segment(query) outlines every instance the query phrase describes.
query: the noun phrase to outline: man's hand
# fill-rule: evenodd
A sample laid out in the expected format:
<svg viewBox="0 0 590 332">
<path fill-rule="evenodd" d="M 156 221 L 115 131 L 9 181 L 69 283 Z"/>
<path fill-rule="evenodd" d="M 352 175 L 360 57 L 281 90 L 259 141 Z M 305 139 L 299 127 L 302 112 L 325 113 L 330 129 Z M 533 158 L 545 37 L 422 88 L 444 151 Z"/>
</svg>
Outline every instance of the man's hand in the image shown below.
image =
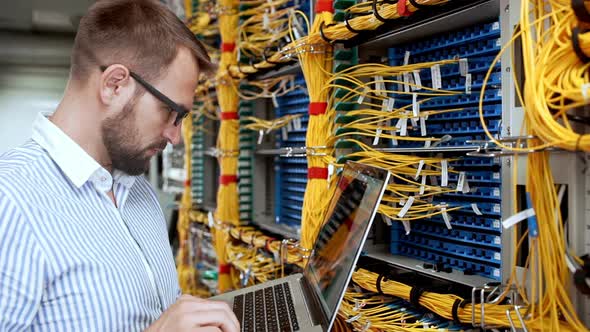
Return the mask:
<svg viewBox="0 0 590 332">
<path fill-rule="evenodd" d="M 164 312 L 160 318 L 149 327 L 145 332 L 159 332 L 176 331 L 180 332 L 189 331 L 207 331 L 236 332 L 240 332 L 239 322 L 230 308 L 225 302 L 213 301 L 198 298 L 188 295 L 182 295 L 169 309 Z"/>
</svg>

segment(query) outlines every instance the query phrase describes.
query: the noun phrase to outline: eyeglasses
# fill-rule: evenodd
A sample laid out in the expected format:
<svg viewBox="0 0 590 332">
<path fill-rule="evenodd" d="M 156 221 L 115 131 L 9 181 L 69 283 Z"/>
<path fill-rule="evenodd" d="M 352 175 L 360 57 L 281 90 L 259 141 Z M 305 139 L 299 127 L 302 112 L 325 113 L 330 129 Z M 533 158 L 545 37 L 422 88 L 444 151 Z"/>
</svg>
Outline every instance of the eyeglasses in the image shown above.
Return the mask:
<svg viewBox="0 0 590 332">
<path fill-rule="evenodd" d="M 131 71 L 129 71 L 131 77 L 133 78 L 147 90 L 151 94 L 160 101 L 169 107 L 170 111 L 176 112 L 176 117 L 174 121 L 174 125 L 177 126 L 181 123 L 184 118 L 187 117 L 190 111 L 184 107 L 176 103 L 162 93 L 135 73 Z M 107 66 L 101 66 L 100 69 L 104 72 L 107 68 Z"/>
</svg>

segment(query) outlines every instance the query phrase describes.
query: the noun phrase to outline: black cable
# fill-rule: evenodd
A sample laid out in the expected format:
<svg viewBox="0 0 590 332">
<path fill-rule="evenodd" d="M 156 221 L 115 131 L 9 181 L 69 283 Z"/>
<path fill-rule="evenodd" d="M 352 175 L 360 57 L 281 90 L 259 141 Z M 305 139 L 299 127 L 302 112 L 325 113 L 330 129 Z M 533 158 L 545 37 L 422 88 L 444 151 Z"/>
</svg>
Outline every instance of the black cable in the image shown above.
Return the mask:
<svg viewBox="0 0 590 332">
<path fill-rule="evenodd" d="M 590 13 L 587 11 L 584 0 L 572 0 L 571 2 L 571 6 L 578 20 L 583 22 L 590 23 Z"/>
</svg>

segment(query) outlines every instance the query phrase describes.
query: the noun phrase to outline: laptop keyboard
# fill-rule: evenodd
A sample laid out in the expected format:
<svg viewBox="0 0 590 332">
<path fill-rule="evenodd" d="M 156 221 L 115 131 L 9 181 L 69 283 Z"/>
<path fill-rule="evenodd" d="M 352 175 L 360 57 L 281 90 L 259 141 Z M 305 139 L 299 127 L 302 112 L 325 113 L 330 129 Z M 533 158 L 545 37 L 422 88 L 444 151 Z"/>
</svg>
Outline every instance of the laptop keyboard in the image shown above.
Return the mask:
<svg viewBox="0 0 590 332">
<path fill-rule="evenodd" d="M 297 319 L 290 289 L 287 282 L 261 289 L 234 297 L 233 310 L 241 324 L 241 331 L 246 332 L 254 331 L 259 332 L 283 332 L 300 331 L 299 324 Z"/>
</svg>

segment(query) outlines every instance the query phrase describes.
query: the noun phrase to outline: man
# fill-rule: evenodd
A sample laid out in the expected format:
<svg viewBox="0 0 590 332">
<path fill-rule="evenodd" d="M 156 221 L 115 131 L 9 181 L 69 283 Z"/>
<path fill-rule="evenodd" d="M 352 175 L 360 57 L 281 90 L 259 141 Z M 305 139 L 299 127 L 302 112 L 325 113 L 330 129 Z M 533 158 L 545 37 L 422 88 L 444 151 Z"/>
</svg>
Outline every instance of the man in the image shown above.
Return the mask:
<svg viewBox="0 0 590 332">
<path fill-rule="evenodd" d="M 186 295 L 181 296 L 163 215 L 153 190 L 142 174 L 147 170 L 149 159 L 164 148 L 167 143 L 177 144 L 180 139 L 180 122 L 191 107 L 199 73 L 212 70 L 212 64 L 202 46 L 186 27 L 166 8 L 154 1 L 106 0 L 95 4 L 81 21 L 72 52 L 70 79 L 61 102 L 52 116 L 40 115 L 34 122 L 32 140 L 0 157 L 0 331 L 225 331 L 239 331 L 239 324 L 227 304 L 199 299 Z"/>
</svg>

